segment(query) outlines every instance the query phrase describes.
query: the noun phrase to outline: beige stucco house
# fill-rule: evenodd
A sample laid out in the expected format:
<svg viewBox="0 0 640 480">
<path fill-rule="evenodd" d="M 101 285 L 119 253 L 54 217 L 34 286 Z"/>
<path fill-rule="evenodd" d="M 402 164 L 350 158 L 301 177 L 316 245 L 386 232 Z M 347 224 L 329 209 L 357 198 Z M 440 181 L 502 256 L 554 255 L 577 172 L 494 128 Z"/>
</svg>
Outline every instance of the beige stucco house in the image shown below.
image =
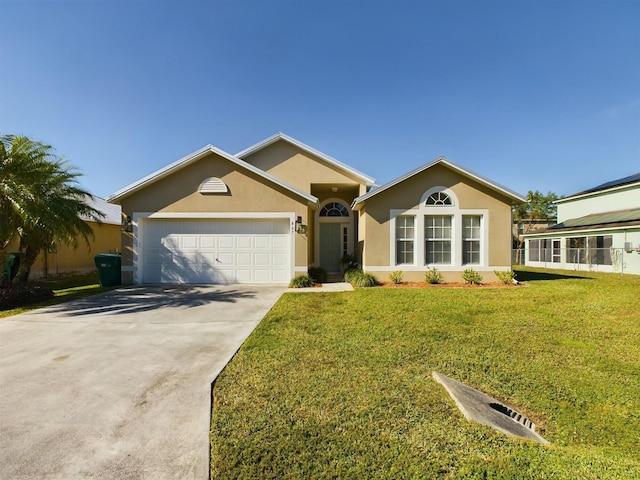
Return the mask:
<svg viewBox="0 0 640 480">
<path fill-rule="evenodd" d="M 310 266 L 322 267 L 331 274 L 339 275 L 343 255 L 356 255 L 363 268 L 385 281 L 392 270 L 403 270 L 407 279 L 422 279 L 427 268 L 434 265 L 449 277 L 458 280 L 461 271 L 469 266 L 493 276 L 493 270 L 511 268 L 511 204 L 525 200 L 521 196 L 443 158 L 438 159 L 383 186 L 374 186 L 374 179 L 280 132 L 234 155 L 209 145 L 114 193 L 106 200 L 121 205 L 124 219 L 122 273 L 123 283 L 287 283 L 295 274 L 306 273 Z"/>
<path fill-rule="evenodd" d="M 42 251 L 38 256 L 31 269 L 29 278 L 33 279 L 37 278 L 67 274 L 88 273 L 96 270 L 94 258 L 96 254 L 109 253 L 119 253 L 121 249 L 121 208 L 117 205 L 107 203 L 104 199 L 95 196 L 85 199 L 89 205 L 103 214 L 100 223 L 85 217 L 86 222 L 94 232 L 87 245 L 82 239 L 78 239 L 76 247 L 59 242 L 53 245 L 49 251 Z M 15 240 L 5 251 L 10 252 L 19 252 L 19 241 Z"/>
</svg>

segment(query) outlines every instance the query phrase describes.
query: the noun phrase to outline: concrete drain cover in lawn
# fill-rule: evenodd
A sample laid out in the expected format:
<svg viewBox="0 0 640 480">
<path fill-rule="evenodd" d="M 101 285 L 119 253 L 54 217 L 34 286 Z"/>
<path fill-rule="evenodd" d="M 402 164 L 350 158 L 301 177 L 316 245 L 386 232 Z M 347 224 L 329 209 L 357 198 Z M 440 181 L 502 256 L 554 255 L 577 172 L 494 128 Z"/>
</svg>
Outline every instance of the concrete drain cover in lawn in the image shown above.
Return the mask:
<svg viewBox="0 0 640 480">
<path fill-rule="evenodd" d="M 467 419 L 486 425 L 507 434 L 529 439 L 545 444 L 550 443 L 535 432 L 535 426 L 530 420 L 493 398 L 437 372 L 433 372 L 434 379 L 442 384 Z"/>
</svg>

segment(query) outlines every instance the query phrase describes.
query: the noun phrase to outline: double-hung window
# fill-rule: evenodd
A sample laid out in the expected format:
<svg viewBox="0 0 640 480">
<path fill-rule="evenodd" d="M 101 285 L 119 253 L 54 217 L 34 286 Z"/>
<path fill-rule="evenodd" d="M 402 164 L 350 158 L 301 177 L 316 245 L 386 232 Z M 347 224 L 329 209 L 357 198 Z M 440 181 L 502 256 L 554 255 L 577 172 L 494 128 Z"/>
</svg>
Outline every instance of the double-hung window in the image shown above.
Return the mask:
<svg viewBox="0 0 640 480">
<path fill-rule="evenodd" d="M 402 215 L 395 218 L 396 234 L 396 264 L 400 265 L 404 264 L 408 264 L 410 265 L 414 263 L 414 251 L 415 223 L 415 217 L 413 216 Z"/>
<path fill-rule="evenodd" d="M 462 246 L 463 264 L 477 265 L 481 263 L 480 258 L 481 220 L 481 216 L 477 215 L 462 215 Z"/>
<path fill-rule="evenodd" d="M 428 215 L 424 217 L 425 219 L 425 260 L 427 264 L 452 264 L 452 216 L 446 215 Z"/>
</svg>

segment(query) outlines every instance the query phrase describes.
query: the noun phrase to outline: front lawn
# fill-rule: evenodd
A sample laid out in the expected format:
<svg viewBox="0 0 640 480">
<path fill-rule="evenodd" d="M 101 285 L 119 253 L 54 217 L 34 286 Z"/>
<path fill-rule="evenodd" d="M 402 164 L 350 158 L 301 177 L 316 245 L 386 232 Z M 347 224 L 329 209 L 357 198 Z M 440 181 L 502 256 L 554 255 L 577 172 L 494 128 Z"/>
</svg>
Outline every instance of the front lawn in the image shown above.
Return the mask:
<svg viewBox="0 0 640 480">
<path fill-rule="evenodd" d="M 212 425 L 212 478 L 383 478 L 491 478 L 640 479 L 640 276 L 630 276 L 529 270 L 517 274 L 528 285 L 515 288 L 477 289 L 359 289 L 354 292 L 286 294 L 269 313 L 215 383 Z M 501 400 L 533 420 L 550 447 L 507 436 L 488 427 L 466 421 L 442 386 L 432 379 L 433 370 L 450 376 Z"/>
<path fill-rule="evenodd" d="M 29 285 L 38 286 L 42 288 L 53 290 L 53 298 L 31 304 L 26 304 L 19 307 L 6 310 L 0 310 L 0 319 L 29 311 L 46 306 L 54 305 L 85 297 L 117 288 L 118 287 L 101 287 L 99 283 L 98 272 L 93 273 L 70 275 L 64 275 L 48 279 L 41 279 L 29 281 Z"/>
</svg>

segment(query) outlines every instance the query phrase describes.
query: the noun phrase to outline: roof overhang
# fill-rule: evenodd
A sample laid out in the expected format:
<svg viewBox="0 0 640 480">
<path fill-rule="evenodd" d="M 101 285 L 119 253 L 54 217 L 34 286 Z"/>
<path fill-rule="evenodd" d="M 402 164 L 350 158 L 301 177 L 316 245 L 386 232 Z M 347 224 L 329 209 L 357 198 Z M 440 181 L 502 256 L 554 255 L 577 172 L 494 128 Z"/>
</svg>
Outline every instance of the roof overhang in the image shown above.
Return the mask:
<svg viewBox="0 0 640 480">
<path fill-rule="evenodd" d="M 527 237 L 541 236 L 546 237 L 560 234 L 564 235 L 568 233 L 577 232 L 615 230 L 619 230 L 640 229 L 640 209 L 631 209 L 591 214 L 585 216 L 567 220 L 544 230 L 522 236 Z"/>
<path fill-rule="evenodd" d="M 410 178 L 437 165 L 443 165 L 491 189 L 500 193 L 511 200 L 513 204 L 518 203 L 526 202 L 526 198 L 521 195 L 482 176 L 458 165 L 443 157 L 439 157 L 434 160 L 408 173 L 377 188 L 371 190 L 365 194 L 355 199 L 352 204 L 352 210 L 360 210 L 363 206 L 365 201 L 378 194 L 397 185 Z"/>
<path fill-rule="evenodd" d="M 247 170 L 252 172 L 270 182 L 300 197 L 308 202 L 309 206 L 318 206 L 318 198 L 282 181 L 262 170 L 212 145 L 206 145 L 200 149 L 150 174 L 118 191 L 106 198 L 106 201 L 110 203 L 118 203 L 123 199 L 201 159 L 213 153 Z"/>
<path fill-rule="evenodd" d="M 237 158 L 244 158 L 281 140 L 297 147 L 304 151 L 317 157 L 329 164 L 343 171 L 356 178 L 367 186 L 371 186 L 375 183 L 375 179 L 313 148 L 281 132 L 274 135 L 263 140 L 235 154 Z"/>
</svg>

